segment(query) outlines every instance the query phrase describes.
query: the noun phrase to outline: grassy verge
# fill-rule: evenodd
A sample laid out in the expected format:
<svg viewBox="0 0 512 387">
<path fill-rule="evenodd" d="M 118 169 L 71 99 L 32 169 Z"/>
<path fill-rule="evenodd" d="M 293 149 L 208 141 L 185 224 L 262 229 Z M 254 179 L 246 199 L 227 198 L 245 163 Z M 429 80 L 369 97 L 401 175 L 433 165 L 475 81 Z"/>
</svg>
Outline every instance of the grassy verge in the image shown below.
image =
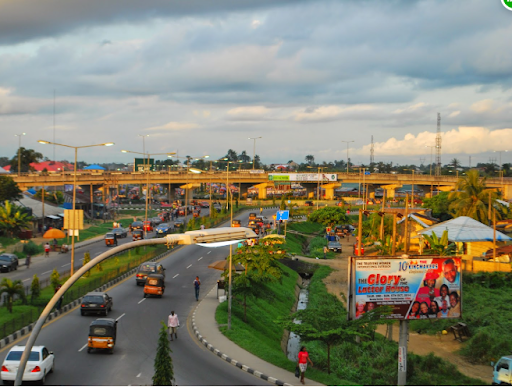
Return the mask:
<svg viewBox="0 0 512 387">
<path fill-rule="evenodd" d="M 265 296 L 250 299 L 248 310 L 248 323 L 243 323 L 243 307 L 235 301 L 232 305 L 232 330 L 228 331 L 225 327 L 219 328 L 227 337 L 241 347 L 261 358 L 277 366 L 294 373 L 296 363 L 289 360 L 281 348 L 280 344 L 283 333 L 282 328 L 274 321 L 279 317 L 288 315 L 296 300 L 295 291 L 298 274 L 285 266 L 281 265 L 285 274 L 281 283 L 271 283 L 266 286 Z M 308 369 L 308 377 L 328 385 L 346 385 L 351 383 L 339 378 L 335 378 L 317 370 Z M 227 324 L 227 301 L 217 307 L 216 318 L 218 324 Z"/>
</svg>

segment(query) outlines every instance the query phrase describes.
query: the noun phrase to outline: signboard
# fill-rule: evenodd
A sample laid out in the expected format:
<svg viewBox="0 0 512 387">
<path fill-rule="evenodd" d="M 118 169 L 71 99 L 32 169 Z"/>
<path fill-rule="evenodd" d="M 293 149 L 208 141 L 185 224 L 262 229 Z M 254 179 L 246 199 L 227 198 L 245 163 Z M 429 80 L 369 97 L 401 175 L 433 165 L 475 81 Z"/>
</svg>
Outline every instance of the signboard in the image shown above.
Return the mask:
<svg viewBox="0 0 512 387">
<path fill-rule="evenodd" d="M 351 277 L 349 287 L 349 318 L 356 319 L 362 316 L 365 312 L 380 306 L 388 306 L 393 309 L 387 319 L 411 319 L 461 318 L 462 314 L 462 306 L 461 285 L 462 277 L 460 257 L 418 257 L 407 258 L 376 257 L 372 259 L 367 258 L 351 257 L 350 268 Z"/>
<path fill-rule="evenodd" d="M 319 182 L 317 181 L 326 182 L 324 181 L 333 182 L 337 182 L 337 174 L 327 173 L 320 174 L 316 173 L 295 173 L 285 174 L 279 173 L 281 174 L 268 174 L 269 181 L 274 181 L 279 184 L 286 181 L 313 182 Z"/>
<path fill-rule="evenodd" d="M 135 158 L 134 161 L 134 172 L 144 172 L 146 167 L 146 169 L 151 171 L 155 171 L 155 168 L 154 159 L 150 158 L 149 160 L 146 158 Z"/>
<path fill-rule="evenodd" d="M 83 225 L 83 210 L 74 210 L 75 216 L 73 216 L 73 210 L 64 210 L 64 223 L 63 227 L 66 229 L 71 230 L 81 230 L 84 228 Z"/>
<path fill-rule="evenodd" d="M 250 170 L 250 173 L 261 174 L 263 174 L 265 171 L 261 169 L 253 169 L 255 170 Z"/>
<path fill-rule="evenodd" d="M 289 210 L 279 210 L 281 211 L 277 211 L 276 216 L 276 220 L 289 220 Z"/>
</svg>

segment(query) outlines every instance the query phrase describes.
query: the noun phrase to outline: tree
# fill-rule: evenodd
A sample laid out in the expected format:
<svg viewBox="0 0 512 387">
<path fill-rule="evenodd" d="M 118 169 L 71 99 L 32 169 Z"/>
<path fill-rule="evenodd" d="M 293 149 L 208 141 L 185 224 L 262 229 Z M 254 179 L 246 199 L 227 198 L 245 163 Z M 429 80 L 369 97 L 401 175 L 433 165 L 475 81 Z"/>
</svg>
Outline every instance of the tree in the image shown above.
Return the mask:
<svg viewBox="0 0 512 387">
<path fill-rule="evenodd" d="M 380 317 L 390 312 L 387 308 L 377 308 L 371 311 L 364 313 L 358 320 L 347 320 L 347 312 L 335 295 L 329 293 L 319 300 L 318 304 L 314 306 L 310 306 L 306 309 L 300 310 L 287 317 L 279 319 L 279 323 L 286 329 L 299 335 L 302 341 L 321 341 L 327 346 L 327 371 L 330 375 L 330 351 L 332 346 L 343 341 L 354 340 L 356 336 L 370 338 L 376 324 L 384 323 L 385 321 Z"/>
<path fill-rule="evenodd" d="M 172 359 L 170 353 L 172 353 L 169 343 L 167 326 L 162 320 L 159 334 L 158 345 L 154 365 L 154 370 L 155 372 L 152 379 L 154 386 L 164 386 L 173 385 L 174 376 Z"/>
<path fill-rule="evenodd" d="M 460 161 L 456 158 L 455 158 L 451 160 L 450 165 L 454 168 L 452 169 L 456 170 L 461 167 L 461 165 Z"/>
<path fill-rule="evenodd" d="M 422 208 L 430 208 L 432 211 L 432 217 L 438 218 L 442 221 L 448 220 L 452 218 L 450 211 L 450 206 L 455 200 L 454 196 L 449 200 L 449 192 L 440 192 L 439 194 L 434 196 L 431 198 L 424 198 Z"/>
<path fill-rule="evenodd" d="M 312 155 L 307 155 L 305 158 L 306 162 L 309 166 L 313 166 L 314 164 L 314 156 Z"/>
<path fill-rule="evenodd" d="M 326 226 L 331 226 L 331 227 L 335 225 L 347 223 L 347 217 L 345 212 L 341 207 L 335 206 L 337 207 L 326 207 L 313 211 L 309 216 L 309 221 L 320 223 Z"/>
<path fill-rule="evenodd" d="M 32 168 L 29 164 L 39 162 L 43 157 L 42 153 L 37 152 L 32 149 L 28 149 L 21 147 L 14 157 L 10 160 L 11 170 L 13 172 L 18 172 L 18 153 L 20 156 L 21 163 L 20 161 L 21 172 L 28 172 Z"/>
<path fill-rule="evenodd" d="M 239 156 L 239 160 L 245 163 L 249 162 L 251 159 L 249 155 L 248 156 L 245 150 L 243 150 L 240 154 Z"/>
<path fill-rule="evenodd" d="M 84 266 L 90 262 L 90 254 L 88 251 L 84 253 L 83 266 Z M 83 274 L 83 277 L 89 277 L 90 275 L 90 270 Z"/>
<path fill-rule="evenodd" d="M 0 206 L 0 230 L 4 231 L 11 237 L 18 233 L 23 228 L 29 228 L 32 217 L 22 211 L 21 207 L 12 204 L 8 201 L 4 201 L 4 206 Z"/>
<path fill-rule="evenodd" d="M 454 217 L 467 216 L 483 223 L 488 222 L 488 210 L 489 200 L 492 207 L 498 209 L 496 215 L 497 219 L 502 219 L 501 214 L 506 211 L 504 206 L 497 201 L 498 195 L 494 190 L 486 188 L 486 177 L 480 178 L 478 170 L 469 170 L 466 175 L 460 178 L 456 184 L 455 191 L 450 193 L 448 199 L 456 199 L 450 206 L 450 210 Z"/>
<path fill-rule="evenodd" d="M 31 293 L 30 298 L 31 296 L 31 303 L 33 303 L 40 295 L 41 290 L 40 286 L 40 282 L 39 279 L 36 274 L 34 274 L 30 289 Z"/>
<path fill-rule="evenodd" d="M 229 162 L 230 161 L 237 162 L 238 160 L 238 156 L 235 150 L 229 149 L 225 157 L 227 157 Z"/>
<path fill-rule="evenodd" d="M 21 280 L 17 280 L 13 281 L 8 278 L 4 278 L 0 284 L 0 296 L 6 294 L 7 307 L 10 313 L 12 313 L 12 310 L 14 298 L 15 295 L 19 295 L 25 303 L 25 298 L 24 287 Z"/>
<path fill-rule="evenodd" d="M 453 255 L 456 253 L 456 245 L 452 243 L 449 243 L 448 238 L 448 232 L 449 231 L 445 230 L 440 239 L 433 231 L 431 235 L 423 235 L 423 236 L 429 244 L 430 248 L 425 251 L 427 254 L 440 255 L 440 256 Z"/>
<path fill-rule="evenodd" d="M 59 272 L 55 269 L 51 272 L 50 281 L 51 285 L 55 292 L 60 285 L 60 276 Z"/>
<path fill-rule="evenodd" d="M 16 182 L 12 178 L 8 176 L 4 176 L 0 175 L 0 202 L 11 201 L 22 198 L 21 191 Z"/>
</svg>

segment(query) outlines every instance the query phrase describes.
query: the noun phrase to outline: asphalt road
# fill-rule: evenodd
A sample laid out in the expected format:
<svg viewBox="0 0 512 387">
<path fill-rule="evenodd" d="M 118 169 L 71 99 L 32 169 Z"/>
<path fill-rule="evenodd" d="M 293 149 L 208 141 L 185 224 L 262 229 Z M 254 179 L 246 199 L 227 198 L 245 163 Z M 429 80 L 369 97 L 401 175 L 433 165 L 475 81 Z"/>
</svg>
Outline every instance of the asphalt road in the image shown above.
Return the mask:
<svg viewBox="0 0 512 387">
<path fill-rule="evenodd" d="M 114 354 L 100 353 L 87 353 L 87 338 L 89 325 L 97 316 L 81 316 L 79 308 L 73 310 L 46 325 L 40 334 L 36 343 L 46 345 L 56 355 L 56 371 L 47 377 L 47 384 L 56 385 L 151 385 L 154 371 L 154 357 L 156 352 L 159 330 L 162 321 L 166 322 L 170 311 L 174 310 L 180 318 L 181 327 L 178 331 L 178 340 L 171 342 L 172 356 L 176 381 L 177 385 L 268 385 L 266 381 L 255 377 L 225 362 L 197 342 L 186 321 L 197 304 L 194 296 L 193 281 L 196 275 L 201 278 L 203 292 L 209 291 L 216 283 L 221 272 L 206 268 L 208 264 L 226 257 L 229 253 L 229 248 L 225 247 L 213 249 L 193 245 L 184 247 L 172 253 L 161 261 L 166 269 L 166 288 L 163 298 L 143 298 L 142 287 L 137 286 L 133 276 L 107 291 L 114 299 L 113 309 L 108 317 L 118 319 L 117 341 Z M 242 220 L 242 225 L 247 225 L 247 213 L 237 218 Z M 6 347 L 0 354 L 0 360 L 5 357 L 10 347 Z M 26 342 L 27 337 L 15 343 L 22 345 Z M 106 248 L 99 243 L 98 253 Z M 92 255 L 94 244 L 90 249 Z"/>
</svg>

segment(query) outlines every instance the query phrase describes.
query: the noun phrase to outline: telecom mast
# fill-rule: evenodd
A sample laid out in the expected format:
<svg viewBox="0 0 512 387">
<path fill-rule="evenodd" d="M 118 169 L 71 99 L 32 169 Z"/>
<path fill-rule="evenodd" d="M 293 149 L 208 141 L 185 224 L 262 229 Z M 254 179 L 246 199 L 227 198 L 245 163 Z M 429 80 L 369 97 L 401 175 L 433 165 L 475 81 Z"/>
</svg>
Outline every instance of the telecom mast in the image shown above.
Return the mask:
<svg viewBox="0 0 512 387">
<path fill-rule="evenodd" d="M 373 135 L 371 136 L 371 140 L 370 157 L 370 167 L 372 167 L 374 163 L 374 148 Z"/>
<path fill-rule="evenodd" d="M 440 176 L 441 174 L 441 126 L 440 128 L 441 122 L 441 118 L 440 113 L 437 113 L 437 124 L 436 147 L 436 159 L 435 176 Z"/>
</svg>

